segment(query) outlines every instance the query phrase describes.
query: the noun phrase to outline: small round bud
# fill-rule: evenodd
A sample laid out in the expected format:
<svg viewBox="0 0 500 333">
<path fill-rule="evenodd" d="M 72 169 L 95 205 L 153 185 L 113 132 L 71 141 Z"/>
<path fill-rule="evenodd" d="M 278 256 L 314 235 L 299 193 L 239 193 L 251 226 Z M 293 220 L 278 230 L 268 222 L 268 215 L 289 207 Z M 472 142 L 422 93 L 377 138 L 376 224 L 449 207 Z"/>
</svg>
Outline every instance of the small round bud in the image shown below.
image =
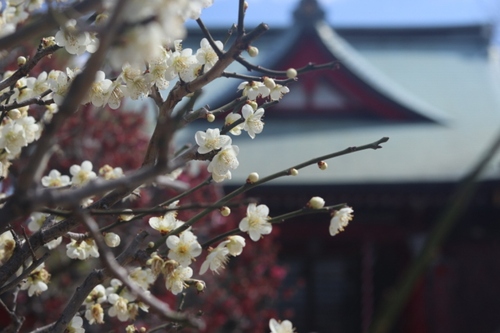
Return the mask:
<svg viewBox="0 0 500 333">
<path fill-rule="evenodd" d="M 154 242 L 149 242 L 148 244 L 148 248 L 154 248 L 155 245 Z"/>
<path fill-rule="evenodd" d="M 254 57 L 258 56 L 259 52 L 258 48 L 253 46 L 249 46 L 247 50 L 247 51 L 250 56 L 250 57 Z"/>
<path fill-rule="evenodd" d="M 328 168 L 328 164 L 324 161 L 319 161 L 317 164 L 320 170 L 326 170 Z"/>
<path fill-rule="evenodd" d="M 148 330 L 144 327 L 141 327 L 139 330 L 139 332 L 143 333 L 147 331 Z"/>
<path fill-rule="evenodd" d="M 316 196 L 310 199 L 307 205 L 309 208 L 316 209 L 320 209 L 324 207 L 325 203 L 324 199 L 320 197 Z"/>
<path fill-rule="evenodd" d="M 9 111 L 8 110 L 8 115 L 10 119 L 15 120 L 21 118 L 22 114 L 20 110 L 18 109 L 13 109 Z"/>
<path fill-rule="evenodd" d="M 197 281 L 195 287 L 196 285 L 196 290 L 199 292 L 203 292 L 206 287 L 206 284 L 202 281 Z"/>
<path fill-rule="evenodd" d="M 23 66 L 26 62 L 27 61 L 26 57 L 22 56 L 20 56 L 17 58 L 17 62 L 18 66 Z"/>
<path fill-rule="evenodd" d="M 214 114 L 210 113 L 208 113 L 206 117 L 207 121 L 209 122 L 213 122 L 216 118 Z"/>
<path fill-rule="evenodd" d="M 112 248 L 119 246 L 119 245 L 121 241 L 120 237 L 116 233 L 108 232 L 110 233 L 106 233 L 104 237 L 106 245 L 107 245 Z"/>
<path fill-rule="evenodd" d="M 270 89 L 274 89 L 276 87 L 276 83 L 275 82 L 272 78 L 266 77 L 265 76 L 263 82 L 266 87 Z"/>
<path fill-rule="evenodd" d="M 231 213 L 231 211 L 229 207 L 225 206 L 224 206 L 220 208 L 220 214 L 225 217 L 229 216 Z"/>
<path fill-rule="evenodd" d="M 289 68 L 286 72 L 286 76 L 291 79 L 297 77 L 297 73 L 296 69 L 292 68 Z"/>
<path fill-rule="evenodd" d="M 299 173 L 297 169 L 293 168 L 289 170 L 289 174 L 293 176 L 297 176 Z"/>
<path fill-rule="evenodd" d="M 125 209 L 122 214 L 120 214 L 118 218 L 121 222 L 130 221 L 134 216 L 134 215 L 130 209 Z M 130 213 L 126 213 L 129 211 L 130 211 Z"/>
<path fill-rule="evenodd" d="M 252 184 L 258 181 L 259 179 L 259 174 L 255 172 L 251 172 L 253 173 L 250 173 L 246 180 L 247 185 L 248 184 Z"/>
</svg>

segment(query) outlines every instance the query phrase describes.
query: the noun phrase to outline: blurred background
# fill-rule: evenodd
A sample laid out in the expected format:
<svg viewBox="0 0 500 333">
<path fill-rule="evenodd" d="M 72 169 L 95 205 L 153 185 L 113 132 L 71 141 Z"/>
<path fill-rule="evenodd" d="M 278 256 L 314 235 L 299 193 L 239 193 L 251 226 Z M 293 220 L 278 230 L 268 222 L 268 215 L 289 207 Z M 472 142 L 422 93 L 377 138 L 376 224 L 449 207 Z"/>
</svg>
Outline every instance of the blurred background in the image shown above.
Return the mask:
<svg viewBox="0 0 500 333">
<path fill-rule="evenodd" d="M 414 261 L 461 180 L 483 155 L 500 131 L 500 61 L 496 28 L 500 19 L 500 2 L 493 0 L 374 1 L 364 0 L 303 1 L 250 0 L 246 16 L 247 31 L 263 21 L 272 28 L 253 44 L 260 49 L 259 57 L 250 59 L 252 63 L 275 69 L 300 68 L 311 62 L 318 64 L 338 60 L 338 69 L 306 73 L 290 86 L 291 92 L 276 106 L 266 111 L 264 132 L 252 142 L 249 138 L 237 137 L 232 141 L 240 147 L 240 166 L 227 186 L 227 190 L 242 183 L 251 171 L 264 176 L 309 159 L 351 146 L 367 144 L 386 136 L 391 138 L 381 150 L 360 152 L 329 161 L 330 166 L 325 172 L 310 166 L 297 177 L 280 179 L 248 194 L 271 207 L 272 216 L 302 207 L 313 195 L 322 196 L 328 204 L 346 203 L 354 208 L 355 218 L 345 232 L 332 238 L 328 233 L 328 217 L 305 217 L 283 225 L 275 241 L 279 248 L 280 263 L 286 270 L 277 318 L 291 319 L 299 332 L 366 332 L 405 270 Z M 494 155 L 482 174 L 479 184 L 442 246 L 434 253 L 431 263 L 417 281 L 391 332 L 500 332 L 500 264 L 500 156 Z M 201 16 L 216 39 L 224 39 L 231 24 L 236 22 L 237 0 L 219 0 Z M 216 108 L 237 95 L 234 86 L 223 81 L 205 92 L 206 103 Z M 203 37 L 192 24 L 187 41 L 198 41 Z M 245 73 L 245 68 L 234 66 L 235 71 Z"/>
</svg>

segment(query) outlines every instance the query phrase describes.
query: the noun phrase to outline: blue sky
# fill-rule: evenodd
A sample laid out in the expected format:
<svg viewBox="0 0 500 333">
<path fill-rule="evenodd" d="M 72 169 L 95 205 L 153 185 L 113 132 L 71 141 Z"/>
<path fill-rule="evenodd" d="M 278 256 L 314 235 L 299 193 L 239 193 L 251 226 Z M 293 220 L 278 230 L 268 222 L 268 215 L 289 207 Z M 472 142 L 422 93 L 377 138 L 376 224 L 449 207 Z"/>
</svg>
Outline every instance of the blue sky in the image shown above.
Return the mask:
<svg viewBox="0 0 500 333">
<path fill-rule="evenodd" d="M 491 23 L 500 21 L 500 0 L 318 0 L 327 13 L 327 19 L 333 26 L 393 26 L 450 25 L 478 23 Z M 288 26 L 292 21 L 292 12 L 299 0 L 247 0 L 249 7 L 246 20 L 248 25 L 253 25 L 263 22 L 268 23 L 271 27 Z M 210 26 L 228 26 L 236 21 L 236 16 L 238 0 L 214 0 L 214 5 L 210 8 L 205 10 L 202 16 L 203 20 Z"/>
</svg>

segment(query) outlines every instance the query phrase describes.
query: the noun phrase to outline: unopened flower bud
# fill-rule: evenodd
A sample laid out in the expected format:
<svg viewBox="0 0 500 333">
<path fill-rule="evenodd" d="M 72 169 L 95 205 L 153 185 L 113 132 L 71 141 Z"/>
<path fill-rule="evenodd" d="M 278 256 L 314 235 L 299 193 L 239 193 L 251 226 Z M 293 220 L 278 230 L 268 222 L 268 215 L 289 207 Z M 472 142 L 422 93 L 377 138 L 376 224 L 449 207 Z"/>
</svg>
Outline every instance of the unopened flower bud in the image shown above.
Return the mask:
<svg viewBox="0 0 500 333">
<path fill-rule="evenodd" d="M 244 1 L 244 3 L 243 8 L 245 12 L 247 10 L 249 6 L 247 1 Z"/>
<path fill-rule="evenodd" d="M 276 87 L 276 83 L 275 82 L 272 78 L 266 77 L 265 76 L 263 82 L 266 87 L 270 89 L 274 89 Z"/>
<path fill-rule="evenodd" d="M 137 331 L 134 325 L 132 324 L 128 325 L 125 329 L 125 332 L 128 333 L 136 333 Z"/>
<path fill-rule="evenodd" d="M 21 118 L 22 114 L 20 110 L 18 109 L 13 109 L 8 112 L 8 114 L 9 118 L 13 120 Z"/>
<path fill-rule="evenodd" d="M 328 164 L 324 161 L 319 161 L 317 164 L 320 170 L 326 170 L 328 168 Z"/>
<path fill-rule="evenodd" d="M 206 284 L 202 281 L 197 281 L 196 284 L 196 290 L 199 292 L 203 292 L 206 287 Z"/>
<path fill-rule="evenodd" d="M 213 122 L 216 118 L 214 114 L 210 113 L 208 113 L 206 117 L 207 121 L 209 122 Z"/>
<path fill-rule="evenodd" d="M 154 248 L 155 245 L 154 242 L 152 242 L 152 241 L 148 243 L 148 248 Z"/>
<path fill-rule="evenodd" d="M 320 209 L 324 207 L 325 203 L 324 199 L 320 197 L 316 196 L 310 199 L 307 205 L 309 208 L 316 209 Z"/>
<path fill-rule="evenodd" d="M 289 68 L 286 72 L 286 76 L 289 78 L 293 78 L 297 77 L 297 73 L 296 69 L 292 68 Z"/>
<path fill-rule="evenodd" d="M 225 206 L 224 206 L 220 208 L 220 214 L 225 217 L 229 216 L 231 213 L 231 211 L 229 207 Z"/>
<path fill-rule="evenodd" d="M 298 171 L 297 169 L 293 168 L 289 170 L 289 174 L 293 176 L 297 176 L 299 172 Z"/>
<path fill-rule="evenodd" d="M 119 245 L 121 241 L 120 237 L 116 233 L 108 232 L 110 233 L 106 233 L 104 238 L 105 240 L 106 245 L 113 248 L 119 246 Z"/>
<path fill-rule="evenodd" d="M 247 51 L 250 56 L 250 57 L 254 57 L 258 56 L 259 52 L 258 48 L 253 46 L 249 46 L 247 50 Z"/>
<path fill-rule="evenodd" d="M 247 185 L 248 184 L 252 184 L 258 181 L 259 179 L 259 174 L 255 172 L 251 172 L 253 173 L 250 173 L 246 180 Z"/>
<path fill-rule="evenodd" d="M 26 57 L 22 56 L 20 56 L 17 58 L 17 62 L 18 66 L 23 66 L 26 62 L 27 61 Z"/>
<path fill-rule="evenodd" d="M 56 37 L 51 36 L 49 37 L 42 38 L 42 43 L 44 48 L 50 47 L 51 46 L 56 45 L 55 38 Z"/>
<path fill-rule="evenodd" d="M 122 222 L 127 221 L 129 221 L 135 216 L 131 213 L 127 213 L 128 211 L 133 212 L 129 209 L 125 209 L 121 215 L 120 214 L 118 219 Z"/>
<path fill-rule="evenodd" d="M 101 14 L 97 15 L 95 22 L 98 25 L 102 24 L 107 22 L 108 16 L 108 14 Z"/>
</svg>

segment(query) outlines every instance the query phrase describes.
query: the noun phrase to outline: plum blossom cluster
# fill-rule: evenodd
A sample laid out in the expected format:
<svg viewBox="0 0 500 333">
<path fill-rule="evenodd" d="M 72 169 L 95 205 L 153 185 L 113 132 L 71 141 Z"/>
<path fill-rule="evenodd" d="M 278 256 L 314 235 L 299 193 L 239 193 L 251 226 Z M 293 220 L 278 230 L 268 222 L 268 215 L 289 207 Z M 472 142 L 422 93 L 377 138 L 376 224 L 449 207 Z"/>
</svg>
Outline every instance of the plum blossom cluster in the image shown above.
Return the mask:
<svg viewBox="0 0 500 333">
<path fill-rule="evenodd" d="M 86 298 L 83 304 L 84 310 L 80 313 L 84 313 L 84 317 L 90 325 L 105 323 L 105 313 L 110 317 L 115 317 L 120 321 L 124 322 L 132 320 L 139 314 L 139 310 L 147 313 L 149 309 L 147 305 L 137 299 L 136 295 L 132 294 L 119 279 L 112 279 L 109 283 L 109 288 L 101 284 L 96 285 Z M 149 294 L 149 289 L 151 285 L 157 278 L 152 274 L 151 269 L 144 269 L 137 267 L 131 271 L 128 277 L 131 282 L 135 283 L 147 294 Z M 83 323 L 83 319 L 79 316 L 75 316 L 80 328 Z"/>
<path fill-rule="evenodd" d="M 289 88 L 280 84 L 276 83 L 274 79 L 268 77 L 264 77 L 263 82 L 257 81 L 244 81 L 238 86 L 238 90 L 242 90 L 242 95 L 248 97 L 248 99 L 254 101 L 258 98 L 267 98 L 272 101 L 276 101 L 280 100 L 283 96 L 289 92 Z"/>
<path fill-rule="evenodd" d="M 213 180 L 217 182 L 221 182 L 232 177 L 231 171 L 236 169 L 239 165 L 237 158 L 239 151 L 239 147 L 232 144 L 232 140 L 230 136 L 221 134 L 218 128 L 213 129 L 209 128 L 205 132 L 201 131 L 197 131 L 195 135 L 195 140 L 198 146 L 197 152 L 200 154 L 207 154 L 215 151 L 216 153 L 208 165 L 207 169 L 212 175 Z M 231 113 L 226 117 L 225 126 L 232 126 L 230 133 L 234 135 L 240 135 L 242 130 L 246 131 L 253 140 L 257 134 L 262 132 L 264 125 L 262 118 L 265 112 L 263 108 L 257 108 L 257 103 L 250 103 L 244 105 L 241 109 L 241 115 L 238 113 Z M 239 122 L 236 124 L 232 123 Z"/>
<path fill-rule="evenodd" d="M 24 22 L 29 16 L 33 12 L 39 9 L 44 5 L 45 1 L 43 0 L 34 0 L 26 1 L 14 0 L 12 1 L 4 1 L 0 2 L 0 37 L 6 35 L 13 33 L 15 31 L 18 24 Z"/>
</svg>

